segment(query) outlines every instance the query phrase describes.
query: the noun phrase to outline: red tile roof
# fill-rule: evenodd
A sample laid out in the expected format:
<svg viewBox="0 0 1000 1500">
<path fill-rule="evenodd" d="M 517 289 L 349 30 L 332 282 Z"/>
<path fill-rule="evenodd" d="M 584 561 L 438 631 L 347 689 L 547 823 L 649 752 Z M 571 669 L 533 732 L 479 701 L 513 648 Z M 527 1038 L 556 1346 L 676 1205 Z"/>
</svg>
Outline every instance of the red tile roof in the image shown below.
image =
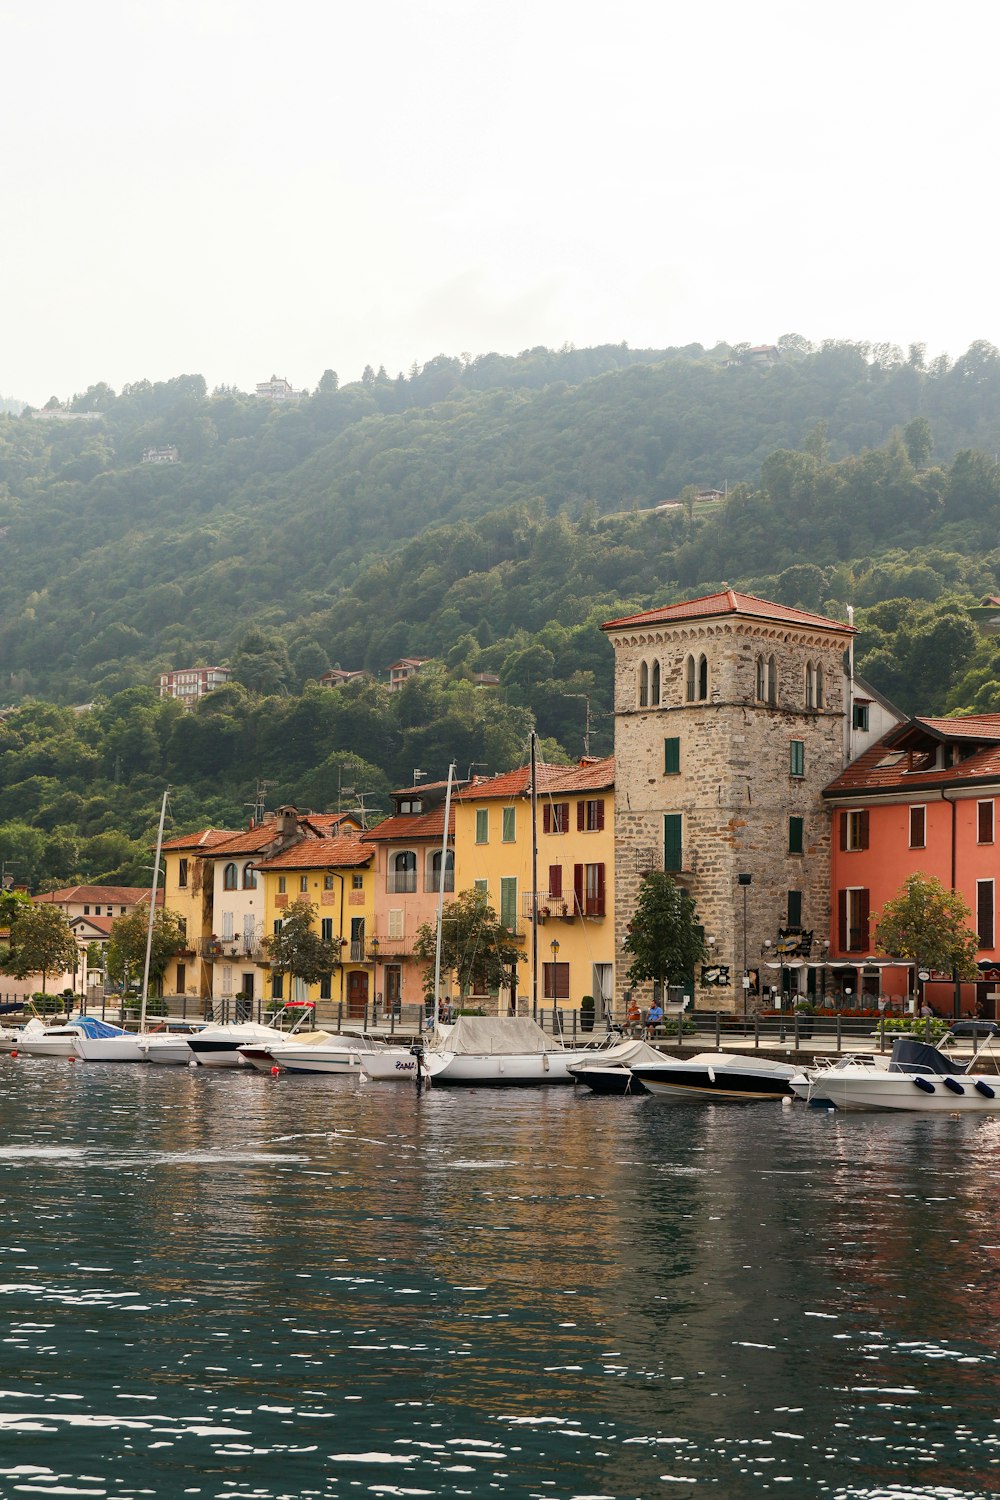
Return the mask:
<svg viewBox="0 0 1000 1500">
<path fill-rule="evenodd" d="M 209 829 L 202 830 L 178 836 L 163 842 L 162 846 L 163 850 L 181 850 L 189 848 L 210 848 L 235 836 L 236 830 Z"/>
<path fill-rule="evenodd" d="M 443 837 L 444 823 L 444 805 L 440 804 L 422 814 L 400 814 L 389 817 L 362 836 L 365 841 L 374 842 L 435 840 L 439 843 Z M 449 833 L 454 836 L 454 806 L 452 806 L 449 823 Z"/>
<path fill-rule="evenodd" d="M 148 902 L 149 894 L 149 887 L 123 887 L 92 885 L 78 885 L 42 894 L 33 898 L 36 903 L 66 904 L 73 903 L 134 906 Z M 162 899 L 162 893 L 158 892 L 158 899 Z"/>
<path fill-rule="evenodd" d="M 79 915 L 70 919 L 70 926 L 76 933 L 79 928 L 88 926 L 93 930 L 106 936 L 109 935 L 115 919 L 111 917 L 104 916 L 100 917 L 91 915 Z"/>
<path fill-rule="evenodd" d="M 331 839 L 308 839 L 281 851 L 269 859 L 260 861 L 256 867 L 261 870 L 282 869 L 335 869 L 346 866 L 353 867 L 364 865 L 370 862 L 374 856 L 374 850 L 364 845 L 355 837 L 345 836 Z"/>
<path fill-rule="evenodd" d="M 536 769 L 536 787 L 539 795 L 569 794 L 597 790 L 612 789 L 614 785 L 614 756 L 577 766 L 561 766 L 540 763 Z M 472 784 L 459 794 L 457 800 L 469 802 L 492 798 L 511 798 L 530 795 L 530 766 L 525 766 Z"/>
<path fill-rule="evenodd" d="M 603 624 L 601 628 L 606 631 L 613 629 L 728 615 L 740 615 L 837 632 L 847 635 L 855 634 L 855 628 L 845 623 L 764 600 L 729 589 L 718 593 L 611 620 Z"/>
<path fill-rule="evenodd" d="M 913 719 L 891 731 L 841 772 L 824 790 L 824 796 L 833 797 L 905 790 L 909 791 L 1000 780 L 1000 715 L 982 715 L 951 719 Z M 935 768 L 938 746 L 952 742 L 961 751 L 962 759 L 949 767 Z"/>
</svg>

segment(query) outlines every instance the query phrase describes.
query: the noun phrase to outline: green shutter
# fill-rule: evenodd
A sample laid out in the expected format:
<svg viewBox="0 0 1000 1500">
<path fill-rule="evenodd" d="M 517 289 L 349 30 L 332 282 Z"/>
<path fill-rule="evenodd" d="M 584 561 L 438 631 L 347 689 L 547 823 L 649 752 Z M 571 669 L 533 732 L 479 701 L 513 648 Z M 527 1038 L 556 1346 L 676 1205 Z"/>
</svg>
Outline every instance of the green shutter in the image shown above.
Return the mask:
<svg viewBox="0 0 1000 1500">
<path fill-rule="evenodd" d="M 680 737 L 669 737 L 664 740 L 664 775 L 680 774 Z"/>
<path fill-rule="evenodd" d="M 478 809 L 476 812 L 476 842 L 480 844 L 487 843 L 489 838 L 489 814 L 488 809 Z"/>
<path fill-rule="evenodd" d="M 516 838 L 516 809 L 513 807 L 505 807 L 502 813 L 502 840 L 505 842 L 514 842 Z"/>
<path fill-rule="evenodd" d="M 802 892 L 798 890 L 788 890 L 787 895 L 787 927 L 800 927 L 802 923 Z"/>
<path fill-rule="evenodd" d="M 681 871 L 682 866 L 682 815 L 676 814 L 669 814 L 664 816 L 664 871 L 669 872 Z"/>
<path fill-rule="evenodd" d="M 517 922 L 517 878 L 502 877 L 500 883 L 500 923 L 508 931 L 515 931 Z"/>
<path fill-rule="evenodd" d="M 804 819 L 800 816 L 790 816 L 789 821 L 788 850 L 789 854 L 802 854 L 804 846 Z"/>
<path fill-rule="evenodd" d="M 799 740 L 791 740 L 790 745 L 790 751 L 789 774 L 796 777 L 804 777 L 804 742 Z"/>
</svg>

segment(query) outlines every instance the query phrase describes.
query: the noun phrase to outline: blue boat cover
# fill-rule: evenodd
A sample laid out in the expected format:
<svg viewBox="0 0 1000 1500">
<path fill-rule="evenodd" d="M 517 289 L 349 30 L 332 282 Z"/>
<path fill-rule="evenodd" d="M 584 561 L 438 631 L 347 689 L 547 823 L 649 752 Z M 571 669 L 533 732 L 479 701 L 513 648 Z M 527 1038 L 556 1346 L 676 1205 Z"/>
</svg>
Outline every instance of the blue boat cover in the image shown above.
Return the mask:
<svg viewBox="0 0 1000 1500">
<path fill-rule="evenodd" d="M 126 1034 L 123 1028 L 107 1023 L 93 1017 L 85 1016 L 76 1018 L 69 1023 L 71 1027 L 79 1029 L 89 1038 L 107 1038 Z"/>
</svg>

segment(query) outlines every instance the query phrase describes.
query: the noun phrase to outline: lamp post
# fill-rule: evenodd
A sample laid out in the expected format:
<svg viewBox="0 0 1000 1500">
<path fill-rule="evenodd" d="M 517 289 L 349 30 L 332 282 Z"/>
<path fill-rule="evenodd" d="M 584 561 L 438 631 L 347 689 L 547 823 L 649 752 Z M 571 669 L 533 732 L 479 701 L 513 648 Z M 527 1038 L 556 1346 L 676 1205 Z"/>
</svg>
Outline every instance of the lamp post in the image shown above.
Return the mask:
<svg viewBox="0 0 1000 1500">
<path fill-rule="evenodd" d="M 373 969 L 372 1010 L 373 1021 L 376 1015 L 377 995 L 377 967 L 379 948 L 379 941 L 377 936 L 373 936 L 370 941 L 370 947 Z"/>
<path fill-rule="evenodd" d="M 752 874 L 744 872 L 737 875 L 738 885 L 742 888 L 743 894 L 743 1012 L 746 1017 L 748 1006 L 748 996 L 750 984 L 747 948 L 747 935 L 748 915 L 747 910 L 748 890 L 752 882 Z"/>
<path fill-rule="evenodd" d="M 556 967 L 560 945 L 558 939 L 553 939 L 550 945 L 552 956 L 552 987 L 553 1014 L 555 1014 L 558 986 Z"/>
</svg>

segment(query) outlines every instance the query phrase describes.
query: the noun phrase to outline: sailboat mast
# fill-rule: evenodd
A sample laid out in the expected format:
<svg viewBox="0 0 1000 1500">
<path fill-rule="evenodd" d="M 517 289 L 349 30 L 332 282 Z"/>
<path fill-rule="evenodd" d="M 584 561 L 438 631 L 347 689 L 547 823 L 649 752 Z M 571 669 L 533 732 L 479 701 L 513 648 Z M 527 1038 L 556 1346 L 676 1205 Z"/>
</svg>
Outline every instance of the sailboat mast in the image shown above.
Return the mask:
<svg viewBox="0 0 1000 1500">
<path fill-rule="evenodd" d="M 145 1031 L 152 941 L 161 854 L 166 811 L 169 788 L 166 788 L 163 795 L 158 830 L 150 898 L 142 988 L 139 1032 Z"/>
<path fill-rule="evenodd" d="M 436 925 L 434 988 L 434 997 L 431 1021 L 431 1029 L 436 1029 L 440 994 L 442 946 L 443 913 L 450 820 L 450 814 L 453 780 L 456 762 L 452 761 L 449 766 L 444 816 Z"/>
<path fill-rule="evenodd" d="M 538 857 L 537 834 L 537 733 L 532 729 L 530 739 L 530 774 L 532 857 L 532 1016 L 536 1021 L 538 1016 Z"/>
</svg>

